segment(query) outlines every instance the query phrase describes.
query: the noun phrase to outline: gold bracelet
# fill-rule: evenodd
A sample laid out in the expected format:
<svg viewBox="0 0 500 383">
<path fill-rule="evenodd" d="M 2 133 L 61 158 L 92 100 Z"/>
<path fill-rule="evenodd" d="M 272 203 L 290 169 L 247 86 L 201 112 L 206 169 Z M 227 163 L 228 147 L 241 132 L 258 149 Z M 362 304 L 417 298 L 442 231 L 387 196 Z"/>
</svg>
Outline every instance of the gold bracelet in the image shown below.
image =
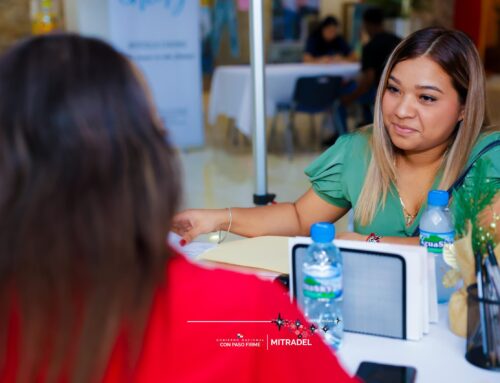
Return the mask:
<svg viewBox="0 0 500 383">
<path fill-rule="evenodd" d="M 219 230 L 218 235 L 218 240 L 217 244 L 221 244 L 226 238 L 228 234 L 230 231 L 232 223 L 232 212 L 230 206 L 228 209 L 227 207 L 229 214 L 229 222 L 227 230 L 225 231 L 223 237 L 222 234 L 222 230 Z"/>
</svg>

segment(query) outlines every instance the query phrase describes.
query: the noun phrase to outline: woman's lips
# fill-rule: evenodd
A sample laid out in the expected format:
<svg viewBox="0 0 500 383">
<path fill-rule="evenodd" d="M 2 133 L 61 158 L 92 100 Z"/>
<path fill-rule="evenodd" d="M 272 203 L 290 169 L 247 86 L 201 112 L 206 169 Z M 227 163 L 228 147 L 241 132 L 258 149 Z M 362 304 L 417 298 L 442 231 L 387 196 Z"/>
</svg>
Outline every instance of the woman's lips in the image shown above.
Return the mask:
<svg viewBox="0 0 500 383">
<path fill-rule="evenodd" d="M 392 124 L 393 128 L 397 134 L 405 136 L 407 136 L 418 132 L 417 130 L 403 125 L 396 124 Z"/>
</svg>

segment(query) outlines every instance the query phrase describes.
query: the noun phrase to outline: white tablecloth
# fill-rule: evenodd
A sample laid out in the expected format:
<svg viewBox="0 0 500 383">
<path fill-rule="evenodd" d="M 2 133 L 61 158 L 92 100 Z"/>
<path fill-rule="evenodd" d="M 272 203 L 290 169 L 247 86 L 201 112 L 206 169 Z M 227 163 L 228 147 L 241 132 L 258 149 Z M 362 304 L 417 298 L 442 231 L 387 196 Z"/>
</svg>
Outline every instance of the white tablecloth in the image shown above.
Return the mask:
<svg viewBox="0 0 500 383">
<path fill-rule="evenodd" d="M 417 383 L 496 383 L 500 382 L 500 372 L 494 372 L 475 367 L 465 359 L 465 339 L 456 336 L 448 329 L 447 320 L 447 305 L 439 305 L 440 320 L 439 324 L 431 324 L 429 334 L 424 336 L 420 341 L 407 341 L 350 333 L 346 332 L 343 345 L 338 354 L 343 364 L 353 375 L 361 361 L 371 361 L 385 364 L 414 366 L 417 370 Z"/>
<path fill-rule="evenodd" d="M 219 66 L 215 71 L 212 81 L 209 108 L 209 123 L 214 124 L 218 115 L 223 114 L 234 119 L 236 126 L 243 134 L 250 136 L 252 132 L 252 98 L 251 71 L 249 66 Z M 274 116 L 277 102 L 287 102 L 291 100 L 296 79 L 302 76 L 329 75 L 341 76 L 347 79 L 354 78 L 360 71 L 360 63 L 316 64 L 298 64 L 278 64 L 266 65 L 266 112 L 268 116 Z"/>
</svg>

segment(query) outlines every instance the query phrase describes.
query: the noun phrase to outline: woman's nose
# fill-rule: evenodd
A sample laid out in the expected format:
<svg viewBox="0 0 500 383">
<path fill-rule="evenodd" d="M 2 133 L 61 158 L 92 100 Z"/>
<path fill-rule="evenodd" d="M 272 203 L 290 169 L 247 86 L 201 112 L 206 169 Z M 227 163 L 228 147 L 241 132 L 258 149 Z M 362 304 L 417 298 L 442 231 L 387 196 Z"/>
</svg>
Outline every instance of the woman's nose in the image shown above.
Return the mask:
<svg viewBox="0 0 500 383">
<path fill-rule="evenodd" d="M 405 118 L 411 118 L 415 116 L 415 106 L 414 104 L 415 100 L 410 95 L 406 95 L 403 97 L 401 97 L 395 109 L 395 113 L 397 117 L 402 119 Z"/>
</svg>

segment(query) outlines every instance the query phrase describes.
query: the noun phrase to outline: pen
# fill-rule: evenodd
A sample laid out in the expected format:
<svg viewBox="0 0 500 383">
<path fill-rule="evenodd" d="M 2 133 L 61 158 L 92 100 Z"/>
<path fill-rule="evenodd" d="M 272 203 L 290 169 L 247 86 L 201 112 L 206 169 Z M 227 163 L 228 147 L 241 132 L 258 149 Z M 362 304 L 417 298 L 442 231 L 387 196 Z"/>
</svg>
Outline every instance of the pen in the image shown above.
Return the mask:
<svg viewBox="0 0 500 383">
<path fill-rule="evenodd" d="M 487 333 L 487 328 L 485 307 L 483 299 L 484 299 L 483 279 L 482 262 L 482 255 L 478 250 L 475 255 L 475 268 L 477 280 L 477 293 L 479 309 L 481 330 L 482 344 L 483 355 L 487 358 L 489 357 L 489 347 Z"/>
<path fill-rule="evenodd" d="M 494 365 L 500 365 L 500 269 L 493 250 L 493 246 L 491 242 L 487 242 L 487 247 L 488 255 L 485 262 L 487 276 L 489 276 L 489 299 L 494 302 L 489 304 L 491 308 L 489 313 L 491 321 L 491 341 Z"/>
<path fill-rule="evenodd" d="M 487 261 L 488 273 L 490 274 L 490 278 L 494 288 L 496 291 L 497 299 L 500 299 L 500 269 L 494 253 L 493 247 L 491 242 L 487 242 L 487 248 L 488 254 Z"/>
<path fill-rule="evenodd" d="M 497 311 L 497 306 L 493 303 L 497 301 L 496 292 L 493 287 L 490 279 L 490 275 L 488 271 L 489 261 L 487 257 L 485 263 L 484 276 L 483 293 L 485 309 L 486 337 L 488 341 L 488 357 L 492 367 L 496 365 L 496 354 L 497 324 L 496 326 L 497 321 L 496 317 Z"/>
</svg>

